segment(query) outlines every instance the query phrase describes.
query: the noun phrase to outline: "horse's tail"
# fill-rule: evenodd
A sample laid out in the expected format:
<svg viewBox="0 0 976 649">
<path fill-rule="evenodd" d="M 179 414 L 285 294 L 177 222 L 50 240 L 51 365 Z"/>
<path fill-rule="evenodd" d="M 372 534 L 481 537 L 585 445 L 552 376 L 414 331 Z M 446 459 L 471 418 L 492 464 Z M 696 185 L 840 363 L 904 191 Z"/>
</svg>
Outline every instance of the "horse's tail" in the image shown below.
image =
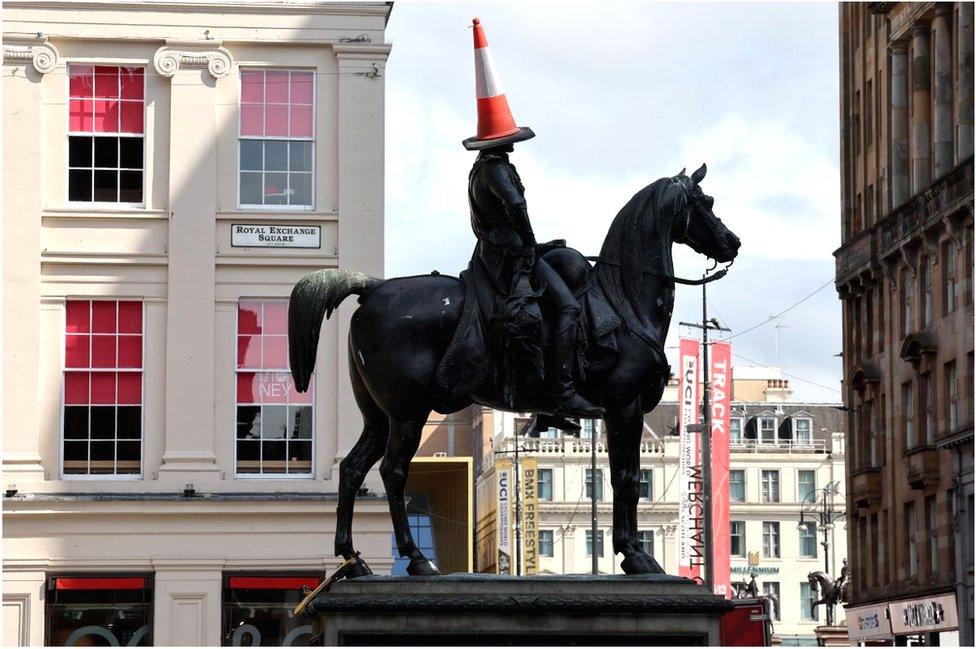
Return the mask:
<svg viewBox="0 0 976 649">
<path fill-rule="evenodd" d="M 307 275 L 296 284 L 291 293 L 288 315 L 289 353 L 292 375 L 298 391 L 303 393 L 307 390 L 314 366 L 322 322 L 331 315 L 343 300 L 353 294 L 362 296 L 383 281 L 359 272 L 335 269 L 323 269 Z"/>
</svg>

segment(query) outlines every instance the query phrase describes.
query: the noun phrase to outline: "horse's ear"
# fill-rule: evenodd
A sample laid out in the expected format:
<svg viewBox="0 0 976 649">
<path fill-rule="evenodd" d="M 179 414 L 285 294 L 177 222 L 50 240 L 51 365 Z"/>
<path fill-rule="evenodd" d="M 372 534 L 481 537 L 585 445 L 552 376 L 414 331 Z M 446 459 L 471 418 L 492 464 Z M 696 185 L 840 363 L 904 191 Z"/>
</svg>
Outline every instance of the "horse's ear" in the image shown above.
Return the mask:
<svg viewBox="0 0 976 649">
<path fill-rule="evenodd" d="M 701 167 L 692 174 L 691 178 L 695 184 L 699 184 L 704 178 L 706 174 L 707 170 L 706 164 L 703 163 Z"/>
<path fill-rule="evenodd" d="M 683 168 L 676 177 L 679 177 L 685 175 L 686 169 L 687 168 Z"/>
</svg>

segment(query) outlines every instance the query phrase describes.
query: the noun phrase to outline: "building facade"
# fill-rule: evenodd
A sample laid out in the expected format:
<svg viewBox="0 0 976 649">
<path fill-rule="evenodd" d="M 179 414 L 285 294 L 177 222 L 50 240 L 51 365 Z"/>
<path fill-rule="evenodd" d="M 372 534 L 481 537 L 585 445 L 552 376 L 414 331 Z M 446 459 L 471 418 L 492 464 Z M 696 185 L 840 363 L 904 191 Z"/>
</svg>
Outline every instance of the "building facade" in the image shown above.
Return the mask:
<svg viewBox="0 0 976 649">
<path fill-rule="evenodd" d="M 842 246 L 836 251 L 836 285 L 843 303 L 844 399 L 848 414 L 849 539 L 854 569 L 852 609 L 883 610 L 880 639 L 951 630 L 958 613 L 960 643 L 973 643 L 973 3 L 846 3 L 840 6 Z M 929 607 L 947 595 L 954 608 L 940 624 L 899 623 L 899 611 L 907 605 Z"/>
<path fill-rule="evenodd" d="M 291 384 L 287 355 L 287 298 L 295 281 L 316 268 L 342 267 L 382 276 L 383 250 L 385 30 L 390 4 L 320 2 L 311 0 L 237 3 L 220 0 L 68 3 L 10 0 L 3 7 L 4 128 L 3 376 L 3 592 L 4 644 L 287 644 L 307 642 L 311 630 L 289 614 L 300 585 L 313 585 L 338 564 L 332 550 L 339 463 L 358 436 L 362 422 L 348 383 L 345 341 L 353 301 L 324 326 L 312 390 L 299 395 Z M 371 474 L 356 509 L 356 543 L 376 570 L 391 570 L 389 514 L 378 477 Z"/>
<path fill-rule="evenodd" d="M 744 368 L 741 387 L 735 378 L 732 404 L 730 460 L 730 529 L 722 533 L 729 534 L 732 584 L 743 587 L 755 573 L 759 592 L 774 598 L 773 630 L 782 644 L 816 644 L 815 628 L 826 620 L 822 607 L 811 615 L 810 604 L 817 599 L 807 575 L 825 568 L 824 538 L 811 513 L 826 487 L 835 487 L 837 511 L 843 511 L 845 450 L 842 413 L 835 404 L 793 403 L 788 381 L 756 368 Z M 516 523 L 521 521 L 522 573 L 558 574 L 591 572 L 594 543 L 601 574 L 621 574 L 620 558 L 612 553 L 612 493 L 604 433 L 599 423 L 586 421 L 579 437 L 562 435 L 554 429 L 536 440 L 518 436 L 520 466 L 531 462 L 532 472 L 521 471 L 522 489 L 535 473 L 535 496 L 510 516 L 508 532 L 514 542 Z M 658 407 L 647 416 L 641 448 L 641 473 L 638 525 L 641 542 L 668 573 L 678 574 L 678 501 L 679 439 L 676 433 L 678 409 L 674 384 Z M 528 420 L 515 414 L 493 412 L 484 429 L 487 448 L 477 469 L 476 569 L 483 572 L 496 572 L 498 530 L 497 471 L 514 457 L 515 435 Z M 847 554 L 846 536 L 842 521 L 826 531 L 831 576 L 837 575 Z M 598 532 L 594 540 L 591 529 L 591 492 L 595 488 L 598 502 Z M 591 438 L 596 436 L 597 472 L 593 481 L 591 471 Z M 741 401 L 736 394 L 767 395 L 771 400 Z M 534 525 L 529 508 L 536 513 Z"/>
</svg>

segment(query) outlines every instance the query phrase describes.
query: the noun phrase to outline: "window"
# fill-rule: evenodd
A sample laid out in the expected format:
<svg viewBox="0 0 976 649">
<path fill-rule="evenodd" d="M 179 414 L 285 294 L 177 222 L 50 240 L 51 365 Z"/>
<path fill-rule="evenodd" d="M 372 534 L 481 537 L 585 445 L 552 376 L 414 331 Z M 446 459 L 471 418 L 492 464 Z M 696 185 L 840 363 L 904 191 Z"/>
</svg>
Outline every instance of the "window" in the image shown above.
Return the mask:
<svg viewBox="0 0 976 649">
<path fill-rule="evenodd" d="M 596 429 L 595 420 L 591 419 L 581 419 L 580 422 L 581 427 L 580 436 L 583 439 L 593 439 Z"/>
<path fill-rule="evenodd" d="M 406 508 L 407 518 L 411 534 L 418 549 L 430 560 L 435 563 L 437 555 L 434 534 L 430 501 L 426 494 L 409 494 Z M 391 570 L 391 575 L 407 575 L 406 569 L 410 561 L 410 557 L 401 557 L 397 547 L 395 533 L 391 533 L 391 550 L 394 561 Z"/>
<path fill-rule="evenodd" d="M 730 502 L 745 502 L 745 481 L 744 470 L 738 469 L 740 470 L 730 470 L 729 476 L 730 492 Z"/>
<path fill-rule="evenodd" d="M 798 479 L 797 498 L 798 502 L 813 502 L 815 498 L 816 484 L 816 472 L 813 470 L 798 470 Z"/>
<path fill-rule="evenodd" d="M 914 415 L 914 408 L 912 390 L 912 383 L 910 381 L 903 384 L 901 390 L 902 411 L 903 423 L 905 431 L 906 448 L 911 449 L 917 447 L 917 441 L 915 436 Z"/>
<path fill-rule="evenodd" d="M 772 417 L 762 417 L 760 420 L 760 442 L 766 444 L 776 444 L 776 419 Z"/>
<path fill-rule="evenodd" d="M 644 553 L 652 557 L 654 556 L 654 530 L 638 530 L 638 542 L 641 549 Z"/>
<path fill-rule="evenodd" d="M 777 621 L 781 621 L 780 591 L 779 582 L 764 582 L 762 587 L 763 589 L 763 594 L 768 597 L 771 603 L 773 618 Z"/>
<path fill-rule="evenodd" d="M 539 500 L 548 501 L 552 501 L 553 497 L 553 469 L 538 469 L 537 474 L 537 494 Z"/>
<path fill-rule="evenodd" d="M 69 93 L 68 144 L 68 200 L 72 202 L 143 204 L 144 136 L 144 69 L 138 67 L 100 66 L 68 64 Z"/>
<path fill-rule="evenodd" d="M 947 398 L 947 419 L 949 432 L 953 432 L 957 429 L 959 421 L 958 388 L 956 364 L 954 360 L 945 365 L 945 375 Z"/>
<path fill-rule="evenodd" d="M 539 552 L 540 556 L 550 558 L 554 556 L 554 535 L 553 530 L 539 530 Z"/>
<path fill-rule="evenodd" d="M 922 291 L 922 299 L 923 327 L 929 326 L 932 322 L 933 313 L 932 286 L 932 280 L 931 261 L 927 258 L 923 258 L 920 262 L 920 267 Z"/>
<path fill-rule="evenodd" d="M 45 605 L 45 646 L 152 646 L 153 589 L 151 576 L 112 573 L 101 576 L 86 575 L 82 576 L 60 575 L 47 578 Z"/>
<path fill-rule="evenodd" d="M 547 439 L 556 439 L 560 437 L 561 433 L 559 429 L 552 427 L 547 428 L 547 429 L 540 431 L 540 438 Z"/>
<path fill-rule="evenodd" d="M 794 437 L 794 441 L 798 444 L 812 444 L 813 439 L 812 434 L 812 419 L 808 418 L 799 418 L 793 419 Z"/>
<path fill-rule="evenodd" d="M 142 430 L 143 307 L 140 301 L 70 300 L 66 302 L 63 408 L 63 474 L 70 475 L 137 475 L 141 473 Z"/>
<path fill-rule="evenodd" d="M 314 75 L 312 71 L 243 68 L 241 72 L 239 164 L 239 202 L 242 207 L 275 206 L 289 206 L 309 209 L 313 208 L 314 134 Z"/>
<path fill-rule="evenodd" d="M 734 557 L 746 557 L 746 533 L 744 521 L 730 521 L 730 554 Z"/>
<path fill-rule="evenodd" d="M 762 502 L 767 503 L 780 502 L 779 477 L 779 470 L 762 470 Z"/>
<path fill-rule="evenodd" d="M 288 367 L 287 300 L 241 300 L 238 308 L 237 365 L 236 389 L 237 397 L 236 466 L 238 475 L 269 475 L 274 474 L 311 475 L 314 422 L 313 402 L 314 376 L 307 393 L 299 394 L 296 390 Z"/>
<path fill-rule="evenodd" d="M 800 600 L 801 606 L 800 615 L 800 619 L 804 621 L 819 621 L 818 610 L 814 608 L 814 604 L 818 599 L 816 591 L 807 580 L 800 583 Z"/>
<path fill-rule="evenodd" d="M 780 558 L 780 522 L 763 522 L 763 555 L 767 558 Z"/>
<path fill-rule="evenodd" d="M 874 571 L 865 571 L 869 585 L 878 585 L 879 581 L 879 562 L 883 552 L 880 548 L 879 543 L 879 527 L 878 522 L 879 518 L 877 513 L 871 513 L 869 520 L 869 547 L 874 548 L 879 548 L 877 553 L 874 557 Z"/>
<path fill-rule="evenodd" d="M 596 493 L 595 497 L 598 501 L 603 499 L 603 485 L 602 470 L 597 468 L 596 473 Z M 586 485 L 586 498 L 591 499 L 593 498 L 593 475 L 591 469 L 586 469 L 585 477 Z"/>
<path fill-rule="evenodd" d="M 870 467 L 874 467 L 878 466 L 877 460 L 878 450 L 878 436 L 877 432 L 875 402 L 873 399 L 865 402 L 864 407 L 867 418 L 867 434 L 866 439 L 868 446 L 868 450 L 867 455 Z"/>
<path fill-rule="evenodd" d="M 641 469 L 639 475 L 639 497 L 643 499 L 649 500 L 653 498 L 652 470 L 646 469 Z"/>
<path fill-rule="evenodd" d="M 222 602 L 223 637 L 221 642 L 225 646 L 285 646 L 308 645 L 314 634 L 313 627 L 307 620 L 293 614 L 293 610 L 303 598 L 302 589 L 306 586 L 311 589 L 316 588 L 322 579 L 317 575 L 272 575 L 265 573 L 258 575 L 234 575 L 225 577 Z"/>
<path fill-rule="evenodd" d="M 586 557 L 593 557 L 593 530 L 589 529 L 585 531 L 586 537 Z M 596 552 L 598 557 L 604 557 L 604 532 L 602 529 L 597 531 L 597 541 Z"/>
<path fill-rule="evenodd" d="M 914 503 L 907 503 L 904 508 L 904 514 L 908 531 L 907 535 L 908 551 L 908 566 L 909 576 L 913 577 L 917 575 L 918 565 L 917 525 Z"/>
<path fill-rule="evenodd" d="M 936 497 L 933 495 L 925 498 L 924 504 L 925 508 L 927 535 L 926 541 L 929 553 L 929 574 L 934 575 L 939 572 L 938 529 L 938 510 L 936 501 Z"/>
<path fill-rule="evenodd" d="M 943 277 L 943 295 L 944 313 L 947 315 L 955 311 L 956 307 L 956 253 L 954 244 L 950 241 L 946 241 L 943 245 L 942 273 Z"/>
<path fill-rule="evenodd" d="M 817 553 L 816 527 L 815 523 L 807 522 L 798 527 L 799 535 L 799 553 L 802 558 L 816 558 Z"/>
<path fill-rule="evenodd" d="M 743 443 L 742 426 L 742 419 L 737 417 L 730 418 L 730 444 L 735 445 L 740 445 Z"/>
<path fill-rule="evenodd" d="M 925 373 L 921 375 L 921 395 L 922 401 L 921 408 L 924 418 L 924 443 L 927 445 L 932 445 L 935 439 L 934 402 L 934 383 L 931 379 L 931 373 Z"/>
</svg>

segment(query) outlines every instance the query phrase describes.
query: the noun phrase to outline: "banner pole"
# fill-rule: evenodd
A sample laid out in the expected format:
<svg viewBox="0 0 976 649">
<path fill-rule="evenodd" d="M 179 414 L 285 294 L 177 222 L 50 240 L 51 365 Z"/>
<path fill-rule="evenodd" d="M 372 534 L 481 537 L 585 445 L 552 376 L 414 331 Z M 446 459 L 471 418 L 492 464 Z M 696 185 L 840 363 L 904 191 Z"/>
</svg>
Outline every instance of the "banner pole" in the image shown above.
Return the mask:
<svg viewBox="0 0 976 649">
<path fill-rule="evenodd" d="M 703 363 L 702 420 L 701 434 L 702 492 L 704 507 L 704 581 L 709 593 L 714 593 L 713 546 L 712 485 L 711 428 L 708 333 L 709 328 L 707 314 L 706 287 L 708 283 L 702 283 L 702 345 Z"/>
</svg>

